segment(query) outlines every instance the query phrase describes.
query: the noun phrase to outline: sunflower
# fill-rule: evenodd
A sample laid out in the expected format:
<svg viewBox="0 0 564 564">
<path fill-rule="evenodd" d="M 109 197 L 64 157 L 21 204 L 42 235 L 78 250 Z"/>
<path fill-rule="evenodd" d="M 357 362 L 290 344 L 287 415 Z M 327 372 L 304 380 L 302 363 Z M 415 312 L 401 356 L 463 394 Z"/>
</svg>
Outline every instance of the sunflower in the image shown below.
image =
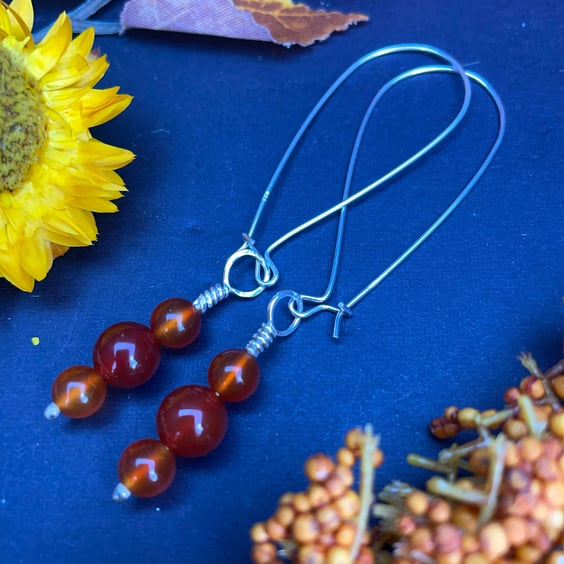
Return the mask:
<svg viewBox="0 0 564 564">
<path fill-rule="evenodd" d="M 93 212 L 113 212 L 118 210 L 112 201 L 120 197 L 125 189 L 123 181 L 115 170 L 128 164 L 134 157 L 130 151 L 105 144 L 93 138 L 89 129 L 115 117 L 129 105 L 132 97 L 118 93 L 119 88 L 93 89 L 109 66 L 105 57 L 97 57 L 92 52 L 94 29 L 85 30 L 73 40 L 71 22 L 66 14 L 62 13 L 39 44 L 32 39 L 33 9 L 32 0 L 13 0 L 9 6 L 0 0 L 0 275 L 22 290 L 32 291 L 35 281 L 43 280 L 52 266 L 53 258 L 62 254 L 70 247 L 90 245 L 96 240 L 97 230 Z"/>
</svg>

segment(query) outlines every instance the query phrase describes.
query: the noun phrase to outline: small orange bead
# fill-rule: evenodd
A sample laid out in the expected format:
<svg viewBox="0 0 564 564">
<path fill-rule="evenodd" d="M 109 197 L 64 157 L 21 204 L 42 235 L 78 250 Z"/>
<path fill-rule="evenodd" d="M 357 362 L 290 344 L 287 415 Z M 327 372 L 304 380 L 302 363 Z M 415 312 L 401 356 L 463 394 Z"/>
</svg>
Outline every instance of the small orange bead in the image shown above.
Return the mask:
<svg viewBox="0 0 564 564">
<path fill-rule="evenodd" d="M 189 301 L 182 298 L 170 298 L 158 304 L 151 315 L 150 324 L 151 330 L 154 336 L 161 345 L 170 348 L 182 348 L 187 346 L 193 342 L 199 335 L 201 328 L 201 312 Z"/>
<path fill-rule="evenodd" d="M 211 389 L 225 401 L 230 402 L 237 402 L 245 400 L 253 394 L 258 385 L 260 377 L 260 371 L 256 357 L 245 350 L 234 349 L 221 352 L 212 360 L 208 369 L 208 381 Z"/>
<path fill-rule="evenodd" d="M 95 413 L 102 405 L 106 396 L 106 384 L 98 372 L 88 366 L 73 366 L 60 373 L 55 380 L 52 387 L 52 396 L 53 402 L 61 413 L 70 418 L 85 418 Z M 51 414 L 55 417 L 59 412 Z"/>
<path fill-rule="evenodd" d="M 158 495 L 167 489 L 173 480 L 176 468 L 176 463 L 174 455 L 166 446 L 156 439 L 142 439 L 131 444 L 123 452 L 118 464 L 118 473 L 120 481 L 130 493 L 138 497 L 146 498 Z"/>
</svg>

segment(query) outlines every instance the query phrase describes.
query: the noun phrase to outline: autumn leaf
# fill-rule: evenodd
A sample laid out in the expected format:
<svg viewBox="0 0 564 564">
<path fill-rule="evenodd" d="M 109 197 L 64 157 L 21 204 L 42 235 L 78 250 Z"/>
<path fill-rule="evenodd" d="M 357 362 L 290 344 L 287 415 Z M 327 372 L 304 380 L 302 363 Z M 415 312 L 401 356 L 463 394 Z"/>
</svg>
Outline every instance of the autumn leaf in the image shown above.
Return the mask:
<svg viewBox="0 0 564 564">
<path fill-rule="evenodd" d="M 351 25 L 369 19 L 366 15 L 356 13 L 346 14 L 336 11 L 314 10 L 303 4 L 295 4 L 290 0 L 219 0 L 202 2 L 198 0 L 130 0 L 125 4 L 121 17 L 122 30 L 137 28 L 172 31 L 274 42 L 288 47 L 294 44 L 308 46 L 318 40 L 325 40 L 332 32 L 345 30 Z"/>
</svg>

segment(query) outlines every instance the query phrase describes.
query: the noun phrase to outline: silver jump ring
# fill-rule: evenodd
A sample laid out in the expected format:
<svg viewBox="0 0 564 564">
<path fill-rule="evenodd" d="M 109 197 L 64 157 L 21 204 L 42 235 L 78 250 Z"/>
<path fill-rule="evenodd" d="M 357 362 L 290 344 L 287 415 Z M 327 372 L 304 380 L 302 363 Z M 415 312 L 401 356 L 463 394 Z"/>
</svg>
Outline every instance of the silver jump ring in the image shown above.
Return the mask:
<svg viewBox="0 0 564 564">
<path fill-rule="evenodd" d="M 263 272 L 267 283 L 271 274 L 267 262 L 261 254 L 252 247 L 245 246 L 231 255 L 226 262 L 223 275 L 223 283 L 229 290 L 233 294 L 242 298 L 253 298 L 259 296 L 267 287 L 265 283 L 261 283 L 262 279 L 257 282 L 257 287 L 253 290 L 246 291 L 235 288 L 230 281 L 230 272 L 236 262 L 245 257 L 251 257 L 255 262 L 255 278 L 257 271 Z"/>
<path fill-rule="evenodd" d="M 284 290 L 276 293 L 269 303 L 267 311 L 267 322 L 273 330 L 277 338 L 278 337 L 287 337 L 295 331 L 301 322 L 299 314 L 303 312 L 303 302 L 302 298 L 296 291 Z M 283 299 L 289 299 L 289 305 L 288 309 L 293 316 L 293 320 L 287 328 L 283 330 L 277 329 L 274 323 L 274 314 L 277 306 Z"/>
</svg>

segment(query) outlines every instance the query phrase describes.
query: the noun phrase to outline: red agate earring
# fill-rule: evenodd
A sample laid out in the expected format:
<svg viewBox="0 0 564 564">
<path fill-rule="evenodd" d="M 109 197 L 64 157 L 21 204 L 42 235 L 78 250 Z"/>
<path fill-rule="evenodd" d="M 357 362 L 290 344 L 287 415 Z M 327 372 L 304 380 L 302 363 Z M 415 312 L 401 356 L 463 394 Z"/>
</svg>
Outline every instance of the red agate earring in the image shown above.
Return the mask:
<svg viewBox="0 0 564 564">
<path fill-rule="evenodd" d="M 386 48 L 370 53 L 356 62 L 339 77 L 314 107 L 292 140 L 276 169 L 261 199 L 243 244 L 226 262 L 222 284 L 217 284 L 204 292 L 192 303 L 182 298 L 171 298 L 158 305 L 152 313 L 149 327 L 131 321 L 121 322 L 108 327 L 95 342 L 93 353 L 93 366 L 78 365 L 70 367 L 59 374 L 52 385 L 52 401 L 44 411 L 46 418 L 52 420 L 62 414 L 71 418 L 85 418 L 97 412 L 104 403 L 107 385 L 122 388 L 133 388 L 143 384 L 153 377 L 160 363 L 161 347 L 180 348 L 188 346 L 197 338 L 201 327 L 201 316 L 207 310 L 232 294 L 244 298 L 254 298 L 278 281 L 279 273 L 270 257 L 275 249 L 304 230 L 314 225 L 336 211 L 341 210 L 341 230 L 347 204 L 339 205 L 313 218 L 287 233 L 270 245 L 263 256 L 256 249 L 252 238 L 274 187 L 294 150 L 313 120 L 336 90 L 361 66 L 382 56 L 397 52 L 425 52 L 445 60 L 455 67 L 457 63 L 444 53 L 433 48 L 407 45 L 391 49 Z M 256 288 L 248 291 L 236 289 L 229 281 L 231 267 L 242 258 L 251 258 L 254 263 Z M 467 91 L 465 101 L 455 119 L 446 130 L 423 149 L 392 171 L 361 191 L 363 196 L 415 162 L 450 133 L 450 128 L 461 119 L 466 110 Z M 393 85 L 391 80 L 376 96 L 358 132 L 353 155 L 357 152 L 368 118 L 378 101 Z M 354 158 L 352 156 L 342 199 L 348 198 Z M 467 81 L 464 75 L 461 68 L 456 70 Z M 337 239 L 340 245 L 340 234 Z"/>
<path fill-rule="evenodd" d="M 290 336 L 303 320 L 321 312 L 328 312 L 335 315 L 333 336 L 338 339 L 342 318 L 352 315 L 352 309 L 402 263 L 445 221 L 464 199 L 485 171 L 500 146 L 505 130 L 505 116 L 501 100 L 488 82 L 479 75 L 468 71 L 464 75 L 467 82 L 472 80 L 485 89 L 495 104 L 499 118 L 497 135 L 486 157 L 469 182 L 442 214 L 394 261 L 351 299 L 334 306 L 326 303 L 334 288 L 341 247 L 342 229 L 340 229 L 333 260 L 333 267 L 326 292 L 322 297 L 316 298 L 288 290 L 277 292 L 269 303 L 266 321 L 254 335 L 244 349 L 227 350 L 216 356 L 209 365 L 206 386 L 191 384 L 177 388 L 165 397 L 157 411 L 156 426 L 159 439 L 147 438 L 132 443 L 123 452 L 118 463 L 119 482 L 113 493 L 113 500 L 122 501 L 134 495 L 143 498 L 154 497 L 165 491 L 173 481 L 176 469 L 176 456 L 191 458 L 205 455 L 217 448 L 222 441 L 227 430 L 227 413 L 226 404 L 245 400 L 253 394 L 260 380 L 260 371 L 257 360 L 258 355 L 268 348 L 276 337 Z M 388 82 L 374 99 L 378 101 L 380 93 L 410 77 L 431 73 L 457 73 L 459 69 L 443 65 L 419 67 L 402 74 Z M 293 319 L 289 327 L 283 330 L 278 329 L 274 322 L 275 311 L 282 300 L 287 300 L 288 310 Z M 366 192 L 362 190 L 313 219 L 318 221 L 340 210 L 362 197 Z M 375 102 L 367 112 L 359 131 L 349 166 L 349 174 L 355 162 L 359 143 L 364 131 L 364 125 L 375 106 Z M 430 144 L 418 155 L 423 157 L 434 145 Z M 452 122 L 446 130 L 452 131 L 459 123 Z M 308 309 L 304 310 L 304 302 L 315 303 Z M 386 178 L 393 177 L 401 171 L 397 170 Z"/>
</svg>

